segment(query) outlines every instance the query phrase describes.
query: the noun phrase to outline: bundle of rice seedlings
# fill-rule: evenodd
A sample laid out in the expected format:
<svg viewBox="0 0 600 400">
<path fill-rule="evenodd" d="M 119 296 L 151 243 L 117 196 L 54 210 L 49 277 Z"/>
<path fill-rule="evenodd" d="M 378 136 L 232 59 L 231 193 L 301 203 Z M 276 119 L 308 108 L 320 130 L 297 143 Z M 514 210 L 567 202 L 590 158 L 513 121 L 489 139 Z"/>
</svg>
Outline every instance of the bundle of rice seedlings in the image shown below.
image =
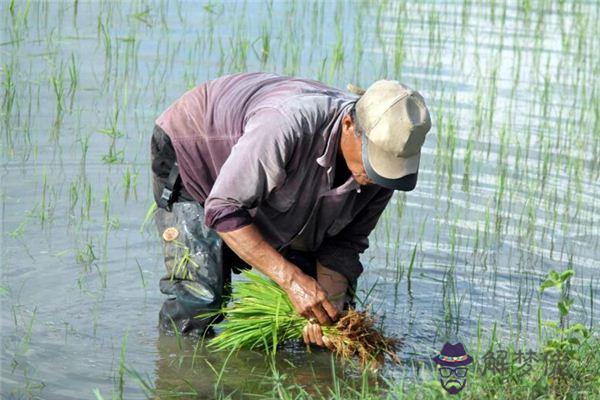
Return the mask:
<svg viewBox="0 0 600 400">
<path fill-rule="evenodd" d="M 279 344 L 289 340 L 302 340 L 302 332 L 307 320 L 296 312 L 286 293 L 273 281 L 254 272 L 243 271 L 249 281 L 237 281 L 233 283 L 232 302 L 217 313 L 226 313 L 227 319 L 219 325 L 221 333 L 211 340 L 208 346 L 217 350 L 258 349 L 275 352 Z M 385 337 L 375 326 L 375 320 L 365 311 L 349 310 L 334 326 L 321 326 L 324 335 L 328 337 L 333 345 L 335 353 L 344 359 L 358 358 L 362 366 L 381 365 L 387 354 L 394 362 L 400 363 L 395 351 L 400 342 L 397 338 Z"/>
</svg>

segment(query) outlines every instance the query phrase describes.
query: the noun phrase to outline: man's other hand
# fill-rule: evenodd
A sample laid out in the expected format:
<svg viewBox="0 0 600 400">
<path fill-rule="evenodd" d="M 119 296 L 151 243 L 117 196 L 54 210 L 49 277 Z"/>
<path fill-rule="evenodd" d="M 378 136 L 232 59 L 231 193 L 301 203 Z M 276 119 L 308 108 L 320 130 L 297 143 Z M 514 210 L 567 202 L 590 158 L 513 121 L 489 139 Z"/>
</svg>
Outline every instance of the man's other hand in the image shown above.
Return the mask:
<svg viewBox="0 0 600 400">
<path fill-rule="evenodd" d="M 303 329 L 303 337 L 304 343 L 309 344 L 315 344 L 322 347 L 326 347 L 330 350 L 334 350 L 334 346 L 327 336 L 323 335 L 320 324 L 308 322 Z"/>
<path fill-rule="evenodd" d="M 323 325 L 329 325 L 336 321 L 340 315 L 339 309 L 327 299 L 327 293 L 316 280 L 300 271 L 297 271 L 285 289 L 293 305 L 298 313 L 309 320 L 313 319 Z"/>
</svg>

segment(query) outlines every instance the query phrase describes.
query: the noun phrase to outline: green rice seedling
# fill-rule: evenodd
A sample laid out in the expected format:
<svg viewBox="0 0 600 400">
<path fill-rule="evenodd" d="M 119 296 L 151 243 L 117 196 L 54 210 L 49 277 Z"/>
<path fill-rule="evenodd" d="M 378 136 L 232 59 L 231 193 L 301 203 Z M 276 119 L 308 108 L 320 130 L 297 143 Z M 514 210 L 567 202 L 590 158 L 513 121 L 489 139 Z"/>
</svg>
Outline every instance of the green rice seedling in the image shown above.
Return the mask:
<svg viewBox="0 0 600 400">
<path fill-rule="evenodd" d="M 471 131 L 467 140 L 466 148 L 465 153 L 464 160 L 463 175 L 461 188 L 465 193 L 469 194 L 470 184 L 471 164 L 473 156 L 474 144 L 474 139 L 472 136 L 473 131 Z"/>
<path fill-rule="evenodd" d="M 84 196 L 84 200 L 82 204 L 80 214 L 82 219 L 90 220 L 90 213 L 92 202 L 93 197 L 92 196 L 92 188 L 91 183 L 86 180 L 83 185 Z"/>
<path fill-rule="evenodd" d="M 48 182 L 46 169 L 44 167 L 42 175 L 42 196 L 39 213 L 40 223 L 43 227 L 52 217 L 54 209 L 56 194 L 50 186 Z"/>
<path fill-rule="evenodd" d="M 90 239 L 89 241 L 85 243 L 81 249 L 76 249 L 75 259 L 76 263 L 83 267 L 83 272 L 87 273 L 91 272 L 91 268 L 95 263 L 98 259 L 94 251 L 94 247 L 93 243 Z"/>
<path fill-rule="evenodd" d="M 325 2 L 313 2 L 312 5 L 311 15 L 308 19 L 310 20 L 310 28 L 311 38 L 310 43 L 323 43 L 323 26 L 325 26 L 324 20 L 325 14 L 324 10 L 325 6 Z M 309 4 L 306 1 L 305 4 Z M 312 59 L 312 53 L 311 56 Z"/>
<path fill-rule="evenodd" d="M 75 55 L 71 52 L 70 62 L 68 67 L 69 81 L 69 87 L 68 91 L 70 99 L 70 104 L 69 109 L 72 110 L 73 108 L 74 98 L 78 84 L 79 80 L 77 67 L 75 59 Z"/>
<path fill-rule="evenodd" d="M 291 55 L 290 54 L 291 60 L 291 66 L 287 72 L 290 75 L 297 75 L 300 69 L 301 54 L 302 50 L 301 43 L 300 41 L 291 41 L 290 45 L 291 49 L 290 51 Z"/>
<path fill-rule="evenodd" d="M 147 375 L 143 377 L 141 373 L 133 369 L 125 367 L 125 369 L 128 375 L 135 380 L 148 398 L 151 398 L 151 396 L 157 399 L 166 399 L 170 397 L 173 398 L 182 398 L 187 395 L 192 395 L 192 393 L 185 393 L 170 391 L 168 393 L 164 393 L 156 389 L 154 385 L 154 379 L 153 379 Z"/>
<path fill-rule="evenodd" d="M 203 347 L 204 342 L 199 340 L 195 342 L 194 346 L 194 350 L 192 355 L 191 368 L 192 369 L 194 369 L 195 364 L 197 359 L 198 359 L 198 350 Z"/>
<path fill-rule="evenodd" d="M 55 68 L 55 73 L 51 77 L 51 83 L 55 97 L 56 107 L 55 114 L 55 118 L 54 125 L 58 128 L 61 124 L 64 107 L 65 88 L 64 85 L 64 64 L 61 62 L 59 67 Z"/>
<path fill-rule="evenodd" d="M 14 150 L 12 120 L 15 116 L 17 120 L 16 123 L 19 123 L 18 119 L 19 109 L 18 100 L 16 94 L 16 86 L 13 74 L 15 66 L 12 64 L 4 64 L 2 68 L 4 93 L 3 94 L 2 104 L 3 124 L 3 129 L 5 133 L 5 141 L 7 150 L 6 154 L 12 153 Z"/>
<path fill-rule="evenodd" d="M 105 224 L 107 227 L 110 216 L 110 187 L 107 185 L 104 192 L 103 197 L 101 201 L 103 205 L 104 217 Z"/>
<path fill-rule="evenodd" d="M 138 260 L 136 258 L 136 262 L 141 279 L 143 289 L 145 290 L 147 287 L 147 285 L 142 268 Z"/>
<path fill-rule="evenodd" d="M 417 245 L 415 245 L 412 252 L 407 274 L 407 290 L 409 293 L 412 292 L 412 286 L 411 279 L 416 255 Z"/>
<path fill-rule="evenodd" d="M 335 26 L 336 38 L 332 52 L 331 76 L 334 76 L 340 68 L 342 68 L 344 64 L 345 55 L 344 46 L 344 34 L 343 30 L 342 19 L 341 21 L 343 10 L 341 4 L 341 2 L 337 2 L 337 11 L 334 18 L 335 20 Z"/>
<path fill-rule="evenodd" d="M 103 395 L 102 397 L 100 390 L 98 388 L 94 388 L 92 392 L 94 395 L 96 400 L 104 400 Z"/>
<path fill-rule="evenodd" d="M 441 42 L 440 21 L 439 14 L 433 9 L 429 12 L 428 20 L 429 34 L 428 41 L 428 45 L 430 49 L 428 53 L 428 60 L 427 64 L 436 68 L 439 69 L 442 67 L 441 53 Z"/>
<path fill-rule="evenodd" d="M 385 234 L 385 238 L 384 242 L 386 246 L 386 247 L 391 245 L 391 243 L 392 243 L 390 239 L 391 235 L 391 227 L 392 223 L 391 219 L 387 216 L 388 212 L 387 214 L 384 210 L 384 214 L 382 218 L 383 225 Z M 390 255 L 391 255 L 389 251 L 385 251 L 385 266 L 386 270 L 389 267 L 390 263 Z M 395 257 L 393 261 L 396 261 Z"/>
<path fill-rule="evenodd" d="M 131 188 L 132 175 L 129 167 L 126 167 L 125 172 L 123 178 L 123 187 L 125 199 L 126 203 L 129 197 L 129 193 Z"/>
<path fill-rule="evenodd" d="M 397 18 L 396 28 L 394 40 L 394 74 L 397 80 L 401 78 L 402 63 L 403 64 L 405 57 L 405 49 L 404 45 L 405 33 L 405 26 L 406 20 L 401 17 L 407 9 L 404 2 L 399 7 Z"/>
<path fill-rule="evenodd" d="M 29 14 L 31 2 L 30 0 L 27 0 L 17 13 L 14 0 L 11 0 L 9 6 L 9 10 L 11 15 L 12 21 L 12 25 L 9 31 L 11 35 L 11 41 L 17 48 L 23 39 L 24 33 L 28 28 Z M 20 1 L 21 5 L 24 3 Z"/>
<path fill-rule="evenodd" d="M 125 332 L 122 342 L 120 353 L 118 370 L 117 383 L 116 381 L 117 389 L 117 395 L 119 400 L 123 400 L 124 389 L 125 383 L 125 374 L 126 370 L 125 363 L 127 343 L 128 335 L 128 331 Z"/>
<path fill-rule="evenodd" d="M 327 80 L 325 79 L 326 75 L 326 70 L 327 60 L 327 56 L 326 56 L 322 59 L 321 64 L 319 69 L 317 72 L 317 80 L 322 81 Z"/>
<path fill-rule="evenodd" d="M 230 38 L 230 47 L 233 51 L 232 62 L 231 68 L 232 68 L 234 72 L 241 72 L 246 70 L 247 66 L 248 50 L 250 46 L 250 41 L 246 38 L 239 31 L 234 38 Z"/>
<path fill-rule="evenodd" d="M 220 393 L 220 384 L 223 378 L 224 374 L 226 370 L 226 367 L 231 357 L 234 353 L 236 349 L 232 349 L 227 356 L 224 361 L 222 366 L 217 372 L 217 370 L 208 359 L 204 360 L 209 367 L 213 372 L 217 378 L 214 387 L 214 393 L 215 398 L 219 398 L 221 393 Z"/>
<path fill-rule="evenodd" d="M 16 86 L 13 74 L 15 66 L 12 64 L 4 64 L 2 68 L 2 72 L 4 77 L 3 82 L 4 93 L 2 107 L 3 105 L 3 109 L 5 124 L 8 126 L 15 105 L 16 95 Z M 10 129 L 6 128 L 7 135 L 10 134 Z"/>
<path fill-rule="evenodd" d="M 499 180 L 495 198 L 495 230 L 496 234 L 500 233 L 502 229 L 503 215 L 502 210 L 503 206 L 503 202 L 506 184 L 507 174 L 507 168 L 503 166 L 500 170 Z"/>
<path fill-rule="evenodd" d="M 180 351 L 183 349 L 182 336 L 174 320 L 170 317 L 169 318 L 170 322 L 173 332 L 175 333 L 176 343 L 178 350 Z"/>
<path fill-rule="evenodd" d="M 354 47 L 353 52 L 354 56 L 353 71 L 352 77 L 353 75 L 354 82 L 358 83 L 360 80 L 360 71 L 363 58 L 364 54 L 364 38 L 363 19 L 360 10 L 356 15 L 354 22 Z M 363 7 L 362 2 L 360 7 Z"/>
<path fill-rule="evenodd" d="M 29 349 L 31 343 L 31 339 L 33 334 L 33 328 L 37 315 L 37 306 L 35 306 L 32 312 L 31 317 L 26 327 L 24 327 L 24 332 L 20 335 L 20 339 L 17 345 L 15 353 L 18 354 L 25 354 Z M 17 315 L 14 306 L 12 307 L 13 319 L 15 324 L 15 328 L 18 328 L 17 321 Z"/>
<path fill-rule="evenodd" d="M 275 354 L 278 345 L 288 340 L 297 340 L 302 338 L 302 331 L 307 322 L 305 318 L 297 314 L 286 293 L 274 282 L 256 273 L 244 271 L 244 275 L 250 281 L 238 281 L 233 284 L 233 302 L 215 313 L 201 315 L 197 318 L 211 317 L 223 313 L 227 314 L 227 320 L 220 325 L 221 333 L 207 345 L 217 350 L 248 348 L 246 349 L 262 349 Z M 374 328 L 374 319 L 365 312 L 350 310 L 338 322 L 335 326 L 323 326 L 322 330 L 334 346 L 337 354 L 344 360 L 357 356 L 363 366 L 372 365 L 381 363 L 386 355 L 396 362 L 400 362 L 395 353 L 396 346 L 400 343 L 397 339 L 385 337 Z"/>
<path fill-rule="evenodd" d="M 73 25 L 77 24 L 76 23 L 78 12 L 79 0 L 74 0 L 73 5 Z"/>
<path fill-rule="evenodd" d="M 197 78 L 195 72 L 194 63 L 193 61 L 195 57 L 194 53 L 191 48 L 188 52 L 187 60 L 185 64 L 185 69 L 183 73 L 183 78 L 184 84 L 186 89 L 190 90 L 197 85 Z"/>
<path fill-rule="evenodd" d="M 147 6 L 142 10 L 137 12 L 130 15 L 130 18 L 138 21 L 144 24 L 148 27 L 152 27 L 152 18 L 150 12 L 150 8 L 151 7 Z"/>
<path fill-rule="evenodd" d="M 261 67 L 265 67 L 271 53 L 271 36 L 269 27 L 263 26 L 261 30 L 261 45 L 262 45 L 259 57 L 260 61 Z"/>
<path fill-rule="evenodd" d="M 140 227 L 140 233 L 142 233 L 146 228 L 149 224 L 150 222 L 153 218 L 155 213 L 158 209 L 156 202 L 152 202 L 147 211 L 143 222 Z"/>
<path fill-rule="evenodd" d="M 24 220 L 20 222 L 18 226 L 13 230 L 11 231 L 6 233 L 6 235 L 14 239 L 21 238 L 22 238 L 26 228 L 29 222 L 30 216 L 26 215 Z"/>
<path fill-rule="evenodd" d="M 228 52 L 224 49 L 223 42 L 222 43 L 221 37 L 218 38 L 219 54 L 219 59 L 217 71 L 217 75 L 221 76 L 224 72 L 227 59 L 226 53 Z"/>
<path fill-rule="evenodd" d="M 112 56 L 112 42 L 110 34 L 108 30 L 107 26 L 110 16 L 106 16 L 106 20 L 103 21 L 101 13 L 99 16 L 98 14 L 97 29 L 97 33 L 98 39 L 102 41 L 104 47 L 105 63 L 105 77 L 109 75 L 111 70 Z"/>
<path fill-rule="evenodd" d="M 489 82 L 490 82 L 490 86 L 487 92 L 488 101 L 488 120 L 487 118 L 488 126 L 488 131 L 491 136 L 494 119 L 494 112 L 496 108 L 497 86 L 497 78 L 498 72 L 500 65 L 500 58 L 495 60 L 491 70 Z M 489 153 L 489 146 L 488 151 Z"/>
<path fill-rule="evenodd" d="M 380 2 L 377 7 L 377 13 L 375 21 L 375 37 L 378 43 L 377 43 L 381 48 L 382 55 L 379 74 L 381 76 L 387 76 L 388 72 L 388 43 L 383 33 L 383 18 L 384 14 L 387 10 L 387 2 Z"/>
<path fill-rule="evenodd" d="M 447 183 L 446 187 L 448 192 L 451 193 L 452 183 L 453 183 L 454 159 L 454 155 L 456 147 L 457 133 L 457 122 L 453 116 L 447 116 L 447 124 L 446 131 L 447 129 L 446 143 L 443 145 L 447 152 L 444 158 L 447 175 Z"/>
<path fill-rule="evenodd" d="M 442 178 L 445 166 L 444 160 L 445 156 L 445 151 L 446 147 L 444 143 L 444 133 L 445 131 L 443 114 L 440 110 L 436 115 L 437 120 L 435 125 L 438 132 L 440 132 L 436 136 L 437 142 L 435 148 L 436 155 L 434 163 L 435 167 L 435 175 L 436 179 L 435 192 L 436 198 L 439 198 L 442 182 Z"/>
<path fill-rule="evenodd" d="M 85 170 L 85 167 L 87 163 L 87 153 L 89 149 L 90 135 L 83 135 L 79 137 L 78 138 L 78 142 L 80 143 L 81 151 L 81 156 L 80 165 L 82 170 Z"/>
<path fill-rule="evenodd" d="M 398 299 L 398 294 L 399 286 L 403 276 L 404 272 L 404 264 L 398 261 L 399 255 L 398 256 L 399 247 L 401 247 L 396 244 L 400 243 L 400 231 L 398 228 L 396 236 L 396 242 L 394 258 L 396 265 L 396 269 L 394 289 L 394 305 L 395 307 Z"/>
<path fill-rule="evenodd" d="M 465 37 L 465 31 L 469 26 L 469 18 L 471 14 L 471 13 L 469 9 L 471 6 L 471 0 L 463 0 L 463 2 L 461 12 L 461 36 Z"/>
<path fill-rule="evenodd" d="M 72 215 L 79 199 L 79 189 L 80 191 L 79 182 L 77 181 L 72 181 L 69 187 L 69 196 L 70 202 L 69 211 Z"/>
<path fill-rule="evenodd" d="M 102 160 L 107 164 L 122 163 L 124 160 L 124 150 L 117 150 L 116 142 L 118 138 L 120 138 L 124 136 L 123 132 L 118 129 L 118 123 L 120 110 L 120 106 L 116 102 L 114 107 L 113 114 L 111 119 L 109 128 L 101 129 L 99 131 L 100 133 L 105 134 L 110 137 L 110 141 L 108 153 L 102 156 Z"/>
</svg>

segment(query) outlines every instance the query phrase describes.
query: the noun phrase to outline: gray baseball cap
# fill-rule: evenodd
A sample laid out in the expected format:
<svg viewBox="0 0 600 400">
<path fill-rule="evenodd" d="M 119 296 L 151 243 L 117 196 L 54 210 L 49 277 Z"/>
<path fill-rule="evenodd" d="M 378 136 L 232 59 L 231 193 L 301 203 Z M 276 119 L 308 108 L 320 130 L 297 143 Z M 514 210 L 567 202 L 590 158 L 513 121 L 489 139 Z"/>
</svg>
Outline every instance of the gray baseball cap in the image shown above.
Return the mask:
<svg viewBox="0 0 600 400">
<path fill-rule="evenodd" d="M 373 83 L 366 91 L 349 84 L 348 89 L 361 96 L 356 104 L 356 114 L 358 122 L 358 128 L 362 130 L 362 153 L 363 163 L 368 177 L 374 182 L 385 187 L 398 190 L 406 190 L 406 177 L 412 176 L 415 185 L 418 171 L 422 146 L 426 135 L 431 127 L 431 119 L 423 98 L 418 92 L 394 80 L 380 80 Z"/>
</svg>

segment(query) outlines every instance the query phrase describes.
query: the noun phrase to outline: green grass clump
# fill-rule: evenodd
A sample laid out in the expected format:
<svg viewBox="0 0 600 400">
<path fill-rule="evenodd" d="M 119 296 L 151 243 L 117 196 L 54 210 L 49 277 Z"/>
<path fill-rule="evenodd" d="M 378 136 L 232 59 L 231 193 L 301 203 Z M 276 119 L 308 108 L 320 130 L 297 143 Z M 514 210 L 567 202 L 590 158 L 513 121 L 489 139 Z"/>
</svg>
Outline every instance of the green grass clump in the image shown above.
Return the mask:
<svg viewBox="0 0 600 400">
<path fill-rule="evenodd" d="M 307 321 L 295 311 L 285 292 L 273 281 L 255 273 L 244 271 L 244 275 L 250 281 L 238 281 L 233 284 L 232 293 L 232 302 L 220 311 L 227 314 L 227 320 L 219 325 L 223 332 L 211 340 L 209 346 L 217 350 L 236 349 L 259 349 L 275 351 L 278 344 L 288 340 L 297 340 L 302 338 L 302 330 Z"/>
<path fill-rule="evenodd" d="M 260 349 L 275 353 L 278 345 L 286 341 L 302 339 L 302 330 L 308 321 L 297 313 L 287 295 L 274 281 L 256 273 L 244 271 L 244 276 L 250 280 L 233 282 L 232 303 L 217 312 L 227 314 L 227 320 L 220 325 L 221 333 L 211 340 L 208 346 L 217 350 Z M 395 349 L 399 342 L 396 338 L 386 338 L 375 327 L 375 320 L 364 311 L 348 310 L 334 326 L 321 326 L 323 333 L 329 338 L 337 355 L 344 359 L 358 358 L 363 366 L 372 366 L 381 365 L 386 354 L 398 363 Z M 205 318 L 206 314 L 199 317 Z"/>
</svg>

